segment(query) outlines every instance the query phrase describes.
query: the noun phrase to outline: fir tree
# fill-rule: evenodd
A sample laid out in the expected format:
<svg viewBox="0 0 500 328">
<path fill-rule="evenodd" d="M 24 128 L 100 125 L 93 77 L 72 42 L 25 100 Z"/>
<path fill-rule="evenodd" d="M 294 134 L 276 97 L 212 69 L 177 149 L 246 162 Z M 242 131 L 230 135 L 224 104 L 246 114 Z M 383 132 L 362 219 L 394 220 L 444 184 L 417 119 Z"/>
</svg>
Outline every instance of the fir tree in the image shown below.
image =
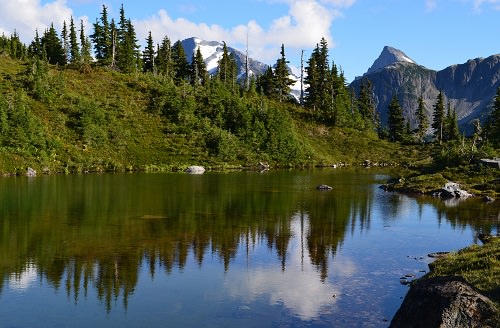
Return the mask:
<svg viewBox="0 0 500 328">
<path fill-rule="evenodd" d="M 280 102 L 285 100 L 288 96 L 290 94 L 291 88 L 290 86 L 294 84 L 294 80 L 290 79 L 289 76 L 290 75 L 287 64 L 288 62 L 285 57 L 284 45 L 282 44 L 280 53 L 281 57 L 277 60 L 274 71 L 274 75 L 275 81 L 274 86 L 276 90 L 277 95 Z"/>
<path fill-rule="evenodd" d="M 360 88 L 358 96 L 357 101 L 358 110 L 366 125 L 366 127 L 371 128 L 376 125 L 376 110 L 373 97 L 373 87 L 371 81 L 365 78 L 361 81 Z"/>
<path fill-rule="evenodd" d="M 42 47 L 45 54 L 42 54 L 42 57 L 46 56 L 47 61 L 51 64 L 57 64 L 63 67 L 66 63 L 64 51 L 61 41 L 58 36 L 53 24 L 51 24 L 50 29 L 46 30 L 41 40 Z"/>
<path fill-rule="evenodd" d="M 405 121 L 403 115 L 402 109 L 399 103 L 398 98 L 394 95 L 388 107 L 388 136 L 390 141 L 394 142 L 398 141 L 402 141 L 405 134 Z"/>
<path fill-rule="evenodd" d="M 155 63 L 155 52 L 152 35 L 150 30 L 148 36 L 146 40 L 146 45 L 145 49 L 143 53 L 143 71 L 146 72 L 152 72 L 154 71 Z"/>
<path fill-rule="evenodd" d="M 158 46 L 156 61 L 156 65 L 159 72 L 170 78 L 174 77 L 173 76 L 173 71 L 172 52 L 172 48 L 170 40 L 166 35 L 162 41 L 161 45 Z"/>
<path fill-rule="evenodd" d="M 493 144 L 497 146 L 500 145 L 500 87 L 498 87 L 497 90 L 492 109 L 489 120 L 489 138 L 492 140 Z"/>
<path fill-rule="evenodd" d="M 200 48 L 198 47 L 192 59 L 192 61 L 190 66 L 191 78 L 192 84 L 196 86 L 199 85 L 204 85 L 208 78 L 208 74 L 205 62 L 204 61 Z"/>
<path fill-rule="evenodd" d="M 108 65 L 111 63 L 112 53 L 112 37 L 110 31 L 110 27 L 108 19 L 107 7 L 103 5 L 100 20 L 96 19 L 96 21 L 93 26 L 94 26 L 94 33 L 90 37 L 94 45 L 95 55 L 96 58 L 99 63 L 104 65 Z"/>
<path fill-rule="evenodd" d="M 70 24 L 69 40 L 70 50 L 70 63 L 75 64 L 77 64 L 81 62 L 81 58 L 80 47 L 77 40 L 77 36 L 73 18 L 71 15 Z"/>
<path fill-rule="evenodd" d="M 257 90 L 263 94 L 267 96 L 272 98 L 276 97 L 275 77 L 272 68 L 269 66 L 263 74 L 258 77 L 257 82 Z"/>
<path fill-rule="evenodd" d="M 63 24 L 63 25 L 61 33 L 61 39 L 64 55 L 64 60 L 65 64 L 69 62 L 70 58 L 70 54 L 69 37 L 69 33 L 67 27 L 66 21 L 64 19 Z"/>
<path fill-rule="evenodd" d="M 31 43 L 28 49 L 28 52 L 31 56 L 36 58 L 41 59 L 42 55 L 42 47 L 41 40 L 39 36 L 38 30 L 36 28 L 35 33 L 35 37 L 33 41 Z"/>
<path fill-rule="evenodd" d="M 230 54 L 228 50 L 227 46 L 225 42 L 223 42 L 223 53 L 218 63 L 218 67 L 217 76 L 220 81 L 224 84 L 232 89 L 234 87 L 237 77 L 237 67 L 236 62 L 232 53 Z"/>
<path fill-rule="evenodd" d="M 443 140 L 445 124 L 445 116 L 444 97 L 442 91 L 440 91 L 436 102 L 434 106 L 433 118 L 433 122 L 431 126 L 434 131 L 434 135 L 435 139 L 441 143 Z"/>
<path fill-rule="evenodd" d="M 429 125 L 428 120 L 425 109 L 425 106 L 422 95 L 419 98 L 418 102 L 418 106 L 416 111 L 417 125 L 416 135 L 419 141 L 423 142 L 425 136 Z"/>
<path fill-rule="evenodd" d="M 177 84 L 180 84 L 180 82 L 188 80 L 190 75 L 189 65 L 184 48 L 180 40 L 173 45 L 172 50 L 172 58 L 173 62 L 174 78 Z"/>
<path fill-rule="evenodd" d="M 85 36 L 85 32 L 83 20 L 81 20 L 80 23 L 80 35 L 81 53 L 80 57 L 83 64 L 90 64 L 91 60 L 92 60 L 91 51 L 91 47 L 90 40 Z"/>
<path fill-rule="evenodd" d="M 459 139 L 460 137 L 457 118 L 455 110 L 451 108 L 451 105 L 448 101 L 447 110 L 447 114 L 445 120 L 445 129 L 443 141 L 454 141 Z"/>
</svg>

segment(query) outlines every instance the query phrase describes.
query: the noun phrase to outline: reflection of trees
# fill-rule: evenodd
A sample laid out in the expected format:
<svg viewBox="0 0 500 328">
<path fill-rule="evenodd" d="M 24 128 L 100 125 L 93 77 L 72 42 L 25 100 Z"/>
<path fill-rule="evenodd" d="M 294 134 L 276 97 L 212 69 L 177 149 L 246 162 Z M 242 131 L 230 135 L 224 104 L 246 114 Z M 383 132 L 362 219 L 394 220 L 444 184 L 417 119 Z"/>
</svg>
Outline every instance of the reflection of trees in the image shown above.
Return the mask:
<svg viewBox="0 0 500 328">
<path fill-rule="evenodd" d="M 294 214 L 301 213 L 303 219 L 308 218 L 305 240 L 311 263 L 319 270 L 322 279 L 327 278 L 329 257 L 334 255 L 342 243 L 350 221 L 357 216 L 362 227 L 369 227 L 371 192 L 362 191 L 358 185 L 348 179 L 354 175 L 346 175 L 338 192 L 321 193 L 315 190 L 315 181 L 309 181 L 308 172 L 302 172 L 304 178 L 291 183 L 291 178 L 298 174 L 285 172 L 266 175 L 249 174 L 227 175 L 190 176 L 184 175 L 120 175 L 52 177 L 35 180 L 9 180 L 0 186 L 0 286 L 13 273 L 21 275 L 28 262 L 36 266 L 39 276 L 56 289 L 64 288 L 68 296 L 78 302 L 79 297 L 86 297 L 89 286 L 95 289 L 99 298 L 110 312 L 113 303 L 121 298 L 125 306 L 138 281 L 139 270 L 144 263 L 153 277 L 162 269 L 168 274 L 176 268 L 184 269 L 191 255 L 201 267 L 206 255 L 219 257 L 225 271 L 229 270 L 230 264 L 240 249 L 250 249 L 257 243 L 264 243 L 275 252 L 281 263 L 282 270 L 286 270 L 288 248 L 293 237 L 291 225 Z"/>
</svg>

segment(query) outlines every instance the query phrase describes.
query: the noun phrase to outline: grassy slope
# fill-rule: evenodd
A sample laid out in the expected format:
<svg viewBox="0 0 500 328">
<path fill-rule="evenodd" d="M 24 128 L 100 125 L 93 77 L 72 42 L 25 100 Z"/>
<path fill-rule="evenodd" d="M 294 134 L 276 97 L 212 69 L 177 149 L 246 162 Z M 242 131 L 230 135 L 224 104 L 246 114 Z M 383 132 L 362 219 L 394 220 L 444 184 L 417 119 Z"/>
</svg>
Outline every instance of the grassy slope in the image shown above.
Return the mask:
<svg viewBox="0 0 500 328">
<path fill-rule="evenodd" d="M 31 111 L 37 118 L 46 136 L 54 146 L 48 151 L 39 153 L 16 151 L 10 148 L 0 147 L 0 173 L 22 172 L 29 166 L 41 171 L 45 169 L 51 172 L 76 172 L 86 170 L 106 170 L 181 169 L 187 165 L 198 164 L 215 167 L 230 165 L 252 165 L 258 163 L 260 157 L 255 154 L 248 156 L 245 161 L 240 160 L 233 163 L 224 163 L 210 156 L 204 145 L 191 134 L 175 134 L 169 128 L 169 123 L 166 118 L 148 109 L 150 103 L 149 94 L 151 85 L 144 74 L 126 75 L 101 69 L 93 69 L 89 74 L 70 69 L 59 71 L 52 67 L 49 73 L 52 81 L 60 80 L 62 86 L 54 91 L 50 101 L 39 101 L 29 97 L 28 101 Z M 301 120 L 296 119 L 295 123 L 304 145 L 313 150 L 310 161 L 304 165 L 330 165 L 343 162 L 352 165 L 361 164 L 365 159 L 374 162 L 396 164 L 406 161 L 405 151 L 397 145 L 381 141 L 374 135 L 354 130 L 331 129 Z M 78 109 L 89 104 L 105 114 L 108 128 L 107 136 L 103 142 L 88 142 L 78 133 L 78 129 L 74 127 L 75 117 L 85 111 Z M 22 74 L 28 67 L 6 56 L 0 55 L 0 86 L 4 93 L 8 91 L 15 92 L 16 88 L 22 87 Z"/>
</svg>

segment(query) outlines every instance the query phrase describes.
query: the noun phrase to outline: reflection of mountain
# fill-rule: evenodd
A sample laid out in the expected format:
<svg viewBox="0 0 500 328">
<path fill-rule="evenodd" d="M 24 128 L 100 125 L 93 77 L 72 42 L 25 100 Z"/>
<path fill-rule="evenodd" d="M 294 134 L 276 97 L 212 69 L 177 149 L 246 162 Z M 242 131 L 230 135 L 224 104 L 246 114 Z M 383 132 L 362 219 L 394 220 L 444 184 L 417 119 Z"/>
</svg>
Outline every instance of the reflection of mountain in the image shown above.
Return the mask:
<svg viewBox="0 0 500 328">
<path fill-rule="evenodd" d="M 22 179 L 5 179 L 0 186 L 0 292 L 4 281 L 21 286 L 29 286 L 29 278 L 34 272 L 55 289 L 65 289 L 76 301 L 91 288 L 95 288 L 98 296 L 108 310 L 120 294 L 126 307 L 128 297 L 136 287 L 141 267 L 148 267 L 152 278 L 157 274 L 185 268 L 190 257 L 194 257 L 201 267 L 207 257 L 218 257 L 226 273 L 241 251 L 263 246 L 279 258 L 282 272 L 297 270 L 297 260 L 291 252 L 299 241 L 303 257 L 301 264 L 319 272 L 318 283 L 327 281 L 329 260 L 343 243 L 346 233 L 355 226 L 369 227 L 372 193 L 356 175 L 335 174 L 336 191 L 320 193 L 314 187 L 325 179 L 331 179 L 333 173 L 323 175 L 306 172 L 279 172 L 263 175 L 254 173 L 208 174 L 203 176 L 173 175 L 93 175 L 50 177 L 32 180 Z M 299 235 L 297 224 L 302 225 Z"/>
</svg>

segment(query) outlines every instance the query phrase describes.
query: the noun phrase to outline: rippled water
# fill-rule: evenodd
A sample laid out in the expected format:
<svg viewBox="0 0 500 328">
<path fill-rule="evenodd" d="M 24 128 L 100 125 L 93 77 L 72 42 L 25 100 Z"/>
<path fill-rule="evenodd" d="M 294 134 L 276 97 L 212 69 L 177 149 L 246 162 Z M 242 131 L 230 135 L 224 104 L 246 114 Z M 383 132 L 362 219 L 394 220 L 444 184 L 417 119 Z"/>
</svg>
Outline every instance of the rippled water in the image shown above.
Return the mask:
<svg viewBox="0 0 500 328">
<path fill-rule="evenodd" d="M 415 198 L 395 193 L 387 193 L 377 187 L 389 177 L 390 173 L 368 170 L 330 170 L 301 171 L 212 173 L 196 176 L 184 174 L 119 174 L 5 178 L 0 180 L 0 327 L 127 327 L 150 326 L 215 327 L 387 327 L 408 288 L 400 283 L 400 278 L 407 274 L 413 279 L 426 273 L 430 252 L 456 250 L 476 242 L 478 231 L 498 231 L 498 206 L 473 200 L 453 204 L 422 197 Z M 328 184 L 334 188 L 330 191 L 316 191 L 317 184 Z"/>
</svg>

